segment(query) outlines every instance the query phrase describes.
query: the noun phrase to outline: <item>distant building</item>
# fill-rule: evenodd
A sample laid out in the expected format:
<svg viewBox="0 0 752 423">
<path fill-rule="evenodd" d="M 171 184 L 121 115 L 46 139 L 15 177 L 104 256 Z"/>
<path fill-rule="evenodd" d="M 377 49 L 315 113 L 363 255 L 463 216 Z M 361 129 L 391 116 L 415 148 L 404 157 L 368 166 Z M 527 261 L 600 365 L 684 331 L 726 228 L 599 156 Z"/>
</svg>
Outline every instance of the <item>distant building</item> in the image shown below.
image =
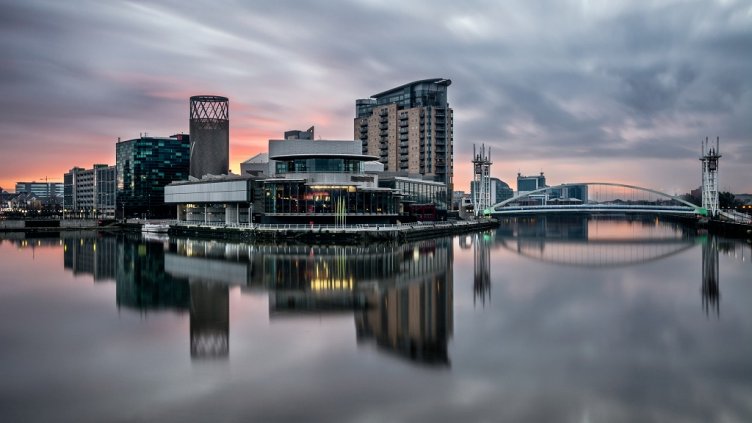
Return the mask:
<svg viewBox="0 0 752 423">
<path fill-rule="evenodd" d="M 520 173 L 518 173 L 517 178 L 517 191 L 521 194 L 532 191 L 547 187 L 545 177 L 543 172 L 541 172 L 540 175 L 530 176 L 524 176 Z"/>
<path fill-rule="evenodd" d="M 116 180 L 116 167 L 103 164 L 95 164 L 92 169 L 87 169 L 75 167 L 64 175 L 63 211 L 65 216 L 71 218 L 114 218 L 115 214 L 116 194 L 115 188 Z"/>
<path fill-rule="evenodd" d="M 244 175 L 263 176 L 268 174 L 269 162 L 269 153 L 260 153 L 245 161 L 240 164 L 240 174 Z"/>
<path fill-rule="evenodd" d="M 42 205 L 42 201 L 38 198 L 33 193 L 27 192 L 22 193 L 18 193 L 14 194 L 7 198 L 6 203 L 4 207 L 10 210 L 21 211 L 37 210 L 41 209 Z"/>
<path fill-rule="evenodd" d="M 497 178 L 490 178 L 491 191 L 491 205 L 498 203 L 505 200 L 513 197 L 514 193 L 507 183 Z M 474 198 L 474 194 L 476 189 L 476 185 L 475 181 L 471 181 L 471 198 Z"/>
<path fill-rule="evenodd" d="M 38 199 L 43 202 L 48 202 L 61 204 L 63 200 L 64 190 L 64 184 L 60 182 L 38 182 L 35 181 L 31 182 L 16 182 L 15 189 L 15 193 L 32 193 Z"/>
<path fill-rule="evenodd" d="M 572 185 L 550 190 L 549 196 L 549 202 L 553 199 L 561 200 L 557 204 L 562 204 L 567 201 L 572 204 L 588 203 L 588 185 Z M 578 201 L 571 201 L 576 200 Z"/>
<path fill-rule="evenodd" d="M 149 137 L 145 136 L 125 141 L 120 141 L 116 144 L 117 190 L 117 216 L 130 218 L 135 217 L 146 217 L 163 218 L 175 216 L 175 206 L 166 205 L 164 199 L 164 187 L 171 182 L 188 180 L 191 157 L 189 135 L 180 134 L 169 137 Z"/>
<path fill-rule="evenodd" d="M 362 154 L 374 156 L 383 164 L 385 172 L 401 172 L 420 175 L 445 184 L 448 198 L 453 189 L 453 112 L 447 101 L 447 88 L 452 83 L 449 79 L 436 78 L 416 81 L 376 94 L 367 99 L 356 99 L 356 116 L 354 120 L 354 137 L 362 143 Z"/>
<path fill-rule="evenodd" d="M 314 126 L 312 126 L 305 131 L 297 130 L 292 130 L 284 132 L 284 139 L 287 140 L 297 139 L 304 140 L 314 140 Z"/>
<path fill-rule="evenodd" d="M 462 199 L 465 195 L 465 191 L 453 191 L 452 194 L 451 202 L 452 206 L 452 209 L 459 209 L 460 205 L 461 205 Z"/>
</svg>

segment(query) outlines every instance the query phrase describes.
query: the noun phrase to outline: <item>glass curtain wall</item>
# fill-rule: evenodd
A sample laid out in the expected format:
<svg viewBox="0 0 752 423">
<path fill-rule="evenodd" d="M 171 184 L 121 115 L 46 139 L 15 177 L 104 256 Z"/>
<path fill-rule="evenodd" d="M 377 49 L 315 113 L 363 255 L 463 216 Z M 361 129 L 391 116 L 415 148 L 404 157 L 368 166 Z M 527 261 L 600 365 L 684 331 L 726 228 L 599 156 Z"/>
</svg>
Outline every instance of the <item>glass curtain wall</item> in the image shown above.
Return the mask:
<svg viewBox="0 0 752 423">
<path fill-rule="evenodd" d="M 275 182 L 265 184 L 265 205 L 267 213 L 276 214 L 335 214 L 339 212 L 338 207 L 342 207 L 347 214 L 397 214 L 399 209 L 399 200 L 390 191 L 372 190 L 359 190 L 354 186 L 308 186 L 299 182 Z"/>
</svg>

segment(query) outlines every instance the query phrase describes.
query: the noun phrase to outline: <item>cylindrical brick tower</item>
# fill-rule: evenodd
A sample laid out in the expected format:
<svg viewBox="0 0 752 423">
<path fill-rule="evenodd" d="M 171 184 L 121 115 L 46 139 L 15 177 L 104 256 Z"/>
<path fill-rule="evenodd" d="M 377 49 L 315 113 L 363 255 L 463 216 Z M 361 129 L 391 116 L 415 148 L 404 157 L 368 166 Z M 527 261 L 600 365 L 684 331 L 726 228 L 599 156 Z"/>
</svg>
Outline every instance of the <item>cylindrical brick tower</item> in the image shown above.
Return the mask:
<svg viewBox="0 0 752 423">
<path fill-rule="evenodd" d="M 229 111 L 228 98 L 219 96 L 191 96 L 190 103 L 190 176 L 200 178 L 208 174 L 219 175 L 227 174 L 229 170 Z"/>
</svg>

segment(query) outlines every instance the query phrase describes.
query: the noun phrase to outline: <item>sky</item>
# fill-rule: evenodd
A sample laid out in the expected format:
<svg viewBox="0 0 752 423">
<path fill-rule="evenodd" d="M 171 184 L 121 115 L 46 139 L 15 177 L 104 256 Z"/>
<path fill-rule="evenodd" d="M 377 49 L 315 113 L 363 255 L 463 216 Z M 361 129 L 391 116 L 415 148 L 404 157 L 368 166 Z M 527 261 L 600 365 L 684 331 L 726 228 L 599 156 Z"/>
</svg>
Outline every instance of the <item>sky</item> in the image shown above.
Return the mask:
<svg viewBox="0 0 752 423">
<path fill-rule="evenodd" d="M 296 1 L 14 1 L 0 0 L 0 186 L 12 192 L 16 181 L 59 181 L 72 166 L 89 168 L 95 163 L 114 164 L 116 139 L 132 139 L 145 132 L 156 137 L 188 131 L 188 98 L 192 95 L 222 95 L 230 98 L 230 169 L 239 173 L 239 163 L 267 149 L 267 139 L 280 138 L 285 130 L 316 127 L 316 136 L 325 139 L 353 139 L 354 101 L 411 81 L 429 78 L 450 78 L 449 101 L 454 111 L 455 189 L 468 190 L 473 144 L 492 147 L 492 175 L 516 187 L 516 175 L 545 172 L 549 184 L 572 182 L 623 182 L 681 194 L 700 185 L 700 141 L 706 137 L 721 139 L 720 188 L 737 193 L 752 191 L 752 1 L 597 1 L 593 0 L 455 1 L 358 0 Z"/>
</svg>

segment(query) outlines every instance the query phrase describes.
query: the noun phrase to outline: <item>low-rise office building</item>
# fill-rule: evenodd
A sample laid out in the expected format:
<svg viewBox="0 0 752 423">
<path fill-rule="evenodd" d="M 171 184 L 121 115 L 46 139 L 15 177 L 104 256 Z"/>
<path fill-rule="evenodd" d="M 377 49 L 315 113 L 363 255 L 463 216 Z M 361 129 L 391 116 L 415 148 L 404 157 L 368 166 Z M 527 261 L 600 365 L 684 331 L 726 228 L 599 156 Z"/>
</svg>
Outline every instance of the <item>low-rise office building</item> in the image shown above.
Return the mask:
<svg viewBox="0 0 752 423">
<path fill-rule="evenodd" d="M 63 200 L 64 190 L 64 184 L 60 182 L 39 182 L 33 181 L 31 182 L 16 182 L 15 189 L 15 193 L 19 194 L 22 193 L 31 193 L 38 199 L 43 202 L 61 204 Z"/>
<path fill-rule="evenodd" d="M 248 175 L 223 175 L 207 177 L 197 180 L 173 182 L 165 187 L 165 203 L 177 209 L 177 220 L 190 223 L 233 224 L 246 224 L 252 222 L 252 215 L 261 211 L 258 206 L 254 212 L 253 192 L 258 192 L 258 187 L 254 188 L 253 183 L 258 179 Z"/>
<path fill-rule="evenodd" d="M 90 169 L 76 167 L 72 168 L 68 173 L 64 174 L 63 205 L 64 216 L 72 218 L 115 218 L 116 194 L 115 188 L 116 182 L 116 167 L 103 164 L 96 164 Z"/>
</svg>

